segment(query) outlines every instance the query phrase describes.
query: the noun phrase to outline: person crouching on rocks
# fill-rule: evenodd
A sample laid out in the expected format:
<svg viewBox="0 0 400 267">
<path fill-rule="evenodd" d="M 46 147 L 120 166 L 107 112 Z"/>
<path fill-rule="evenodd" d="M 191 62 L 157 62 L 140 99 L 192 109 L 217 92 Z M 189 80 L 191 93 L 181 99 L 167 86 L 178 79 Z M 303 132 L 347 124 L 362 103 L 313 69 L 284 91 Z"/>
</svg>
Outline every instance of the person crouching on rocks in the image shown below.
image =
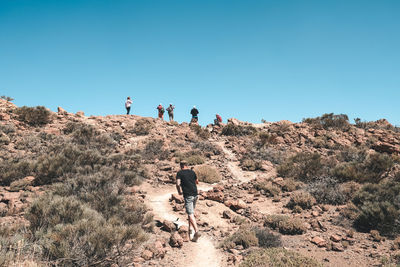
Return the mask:
<svg viewBox="0 0 400 267">
<path fill-rule="evenodd" d="M 192 241 L 196 243 L 201 235 L 198 228 L 195 217 L 194 212 L 196 204 L 198 197 L 198 193 L 197 188 L 198 180 L 196 174 L 193 170 L 189 169 L 185 161 L 181 161 L 180 166 L 181 170 L 177 172 L 176 179 L 176 187 L 179 195 L 183 194 L 184 198 L 186 213 L 188 214 L 189 230 L 189 240 L 190 238 L 190 231 L 192 226 L 195 232 Z"/>
</svg>

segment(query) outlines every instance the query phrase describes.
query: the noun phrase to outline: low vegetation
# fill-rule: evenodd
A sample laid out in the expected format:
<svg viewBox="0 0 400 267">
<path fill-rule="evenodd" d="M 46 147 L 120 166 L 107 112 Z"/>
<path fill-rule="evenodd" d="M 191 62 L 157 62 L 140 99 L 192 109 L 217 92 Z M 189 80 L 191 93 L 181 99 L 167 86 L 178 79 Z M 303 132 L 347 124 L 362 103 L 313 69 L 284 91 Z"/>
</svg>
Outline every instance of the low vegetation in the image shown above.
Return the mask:
<svg viewBox="0 0 400 267">
<path fill-rule="evenodd" d="M 304 224 L 300 219 L 296 218 L 292 218 L 288 216 L 284 215 L 267 215 L 264 219 L 264 226 L 267 226 L 273 229 L 277 229 L 280 233 L 290 235 L 298 235 L 302 234 L 306 232 L 306 228 Z"/>
<path fill-rule="evenodd" d="M 202 139 L 206 140 L 207 139 L 210 137 L 210 132 L 206 129 L 202 128 L 200 125 L 192 124 L 190 127 L 192 131 L 196 133 L 196 135 Z"/>
<path fill-rule="evenodd" d="M 361 188 L 361 189 L 354 197 L 352 201 L 359 210 L 358 215 L 354 222 L 355 227 L 360 230 L 368 232 L 374 229 L 379 230 L 380 233 L 384 235 L 393 236 L 400 233 L 400 224 L 399 220 L 400 214 L 400 204 L 397 197 L 400 195 L 400 182 L 387 182 L 389 183 L 377 184 L 367 184 Z"/>
<path fill-rule="evenodd" d="M 206 165 L 202 165 L 200 166 L 196 166 L 194 169 L 195 172 L 199 180 L 199 181 L 208 183 L 213 184 L 211 183 L 216 183 L 220 181 L 221 181 L 221 176 L 215 167 L 213 167 Z"/>
<path fill-rule="evenodd" d="M 240 267 L 299 267 L 297 266 L 306 267 L 322 267 L 323 265 L 319 263 L 314 259 L 303 256 L 298 253 L 281 248 L 267 248 L 253 251 L 248 255 L 240 265 Z"/>
<path fill-rule="evenodd" d="M 328 113 L 330 114 L 324 114 L 320 117 L 303 119 L 303 122 L 311 125 L 316 127 L 320 127 L 324 129 L 333 129 L 345 131 L 349 130 L 351 125 L 350 125 L 348 116 L 345 114 L 340 114 L 336 115 L 332 113 Z"/>
<path fill-rule="evenodd" d="M 257 131 L 257 129 L 252 126 L 235 125 L 235 124 L 228 123 L 227 125 L 222 128 L 221 134 L 227 136 L 239 136 L 252 135 L 256 133 Z"/>
<path fill-rule="evenodd" d="M 28 124 L 32 126 L 42 126 L 47 124 L 51 122 L 52 118 L 51 117 L 51 113 L 49 110 L 42 106 L 32 107 L 23 106 L 18 108 L 14 111 L 16 113 L 18 120 L 19 120 Z"/>
</svg>

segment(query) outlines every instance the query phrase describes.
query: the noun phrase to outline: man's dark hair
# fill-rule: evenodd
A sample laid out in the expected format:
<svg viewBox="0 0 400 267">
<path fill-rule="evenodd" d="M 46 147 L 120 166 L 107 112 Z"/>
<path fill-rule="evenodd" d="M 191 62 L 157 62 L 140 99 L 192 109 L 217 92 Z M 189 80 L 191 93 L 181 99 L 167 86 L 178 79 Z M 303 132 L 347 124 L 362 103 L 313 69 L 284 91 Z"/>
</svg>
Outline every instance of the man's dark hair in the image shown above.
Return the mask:
<svg viewBox="0 0 400 267">
<path fill-rule="evenodd" d="M 181 169 L 182 168 L 186 166 L 187 166 L 187 162 L 185 161 L 181 161 L 180 164 Z"/>
</svg>

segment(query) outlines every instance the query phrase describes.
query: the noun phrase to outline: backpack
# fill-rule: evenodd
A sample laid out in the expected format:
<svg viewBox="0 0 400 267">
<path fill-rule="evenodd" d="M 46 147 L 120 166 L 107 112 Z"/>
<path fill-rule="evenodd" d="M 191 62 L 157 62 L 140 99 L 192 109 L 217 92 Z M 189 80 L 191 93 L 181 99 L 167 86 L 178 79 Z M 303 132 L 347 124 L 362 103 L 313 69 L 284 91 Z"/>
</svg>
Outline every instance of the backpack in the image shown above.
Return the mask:
<svg viewBox="0 0 400 267">
<path fill-rule="evenodd" d="M 160 111 L 162 114 L 165 112 L 164 107 L 162 107 Z"/>
</svg>

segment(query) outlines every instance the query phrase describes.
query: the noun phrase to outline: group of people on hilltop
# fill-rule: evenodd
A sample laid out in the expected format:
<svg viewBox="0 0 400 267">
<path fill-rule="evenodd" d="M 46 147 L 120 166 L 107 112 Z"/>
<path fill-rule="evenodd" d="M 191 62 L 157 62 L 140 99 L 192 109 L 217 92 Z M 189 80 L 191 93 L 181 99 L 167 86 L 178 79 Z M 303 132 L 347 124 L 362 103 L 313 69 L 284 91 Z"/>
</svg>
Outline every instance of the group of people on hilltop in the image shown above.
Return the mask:
<svg viewBox="0 0 400 267">
<path fill-rule="evenodd" d="M 197 123 L 198 121 L 198 116 L 199 112 L 195 105 L 193 107 L 190 112 L 192 116 L 191 122 L 193 123 L 193 122 Z M 174 120 L 174 112 L 175 106 L 171 103 L 170 103 L 166 110 L 168 112 L 169 120 L 172 121 Z M 161 103 L 156 107 L 156 108 L 158 112 L 158 118 L 162 120 L 164 120 L 164 116 L 165 110 Z M 132 99 L 128 96 L 127 99 L 125 103 L 125 106 L 127 111 L 127 115 L 129 115 L 132 103 L 133 103 Z M 222 119 L 220 115 L 216 114 L 216 119 L 214 119 L 214 123 L 215 125 L 219 125 L 222 123 Z"/>
</svg>

